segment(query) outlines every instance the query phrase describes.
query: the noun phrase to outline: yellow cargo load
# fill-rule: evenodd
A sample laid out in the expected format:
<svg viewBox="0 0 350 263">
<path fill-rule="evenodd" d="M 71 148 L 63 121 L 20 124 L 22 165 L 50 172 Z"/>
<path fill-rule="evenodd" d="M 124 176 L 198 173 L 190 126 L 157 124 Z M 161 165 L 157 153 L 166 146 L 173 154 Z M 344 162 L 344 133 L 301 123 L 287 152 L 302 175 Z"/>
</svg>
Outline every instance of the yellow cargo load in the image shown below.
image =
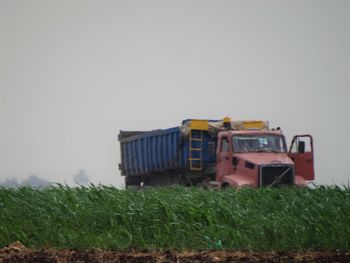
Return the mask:
<svg viewBox="0 0 350 263">
<path fill-rule="evenodd" d="M 266 128 L 266 123 L 263 121 L 242 121 L 242 124 L 245 130 L 262 130 Z"/>
<path fill-rule="evenodd" d="M 206 132 L 209 128 L 209 124 L 208 120 L 202 120 L 192 119 L 190 124 L 190 128 L 193 130 L 206 130 Z"/>
<path fill-rule="evenodd" d="M 213 135 L 217 134 L 219 131 L 226 130 L 238 130 L 236 131 L 243 130 L 269 130 L 269 121 L 253 120 L 249 120 L 233 121 L 228 117 L 226 117 L 221 120 L 214 121 L 199 119 L 190 119 L 185 121 L 180 128 L 182 134 L 186 136 L 190 134 L 191 130 L 206 131 Z M 228 123 L 231 124 L 229 128 L 224 125 Z"/>
</svg>

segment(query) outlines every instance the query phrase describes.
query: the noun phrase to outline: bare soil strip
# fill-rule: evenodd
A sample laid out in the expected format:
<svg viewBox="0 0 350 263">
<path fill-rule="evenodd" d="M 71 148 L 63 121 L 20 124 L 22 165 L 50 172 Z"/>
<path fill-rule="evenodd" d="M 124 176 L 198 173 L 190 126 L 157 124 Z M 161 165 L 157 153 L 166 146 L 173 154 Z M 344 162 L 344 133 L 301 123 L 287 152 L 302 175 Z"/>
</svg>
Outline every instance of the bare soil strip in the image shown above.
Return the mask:
<svg viewBox="0 0 350 263">
<path fill-rule="evenodd" d="M 195 262 L 287 262 L 350 262 L 350 251 L 310 251 L 298 252 L 294 251 L 276 252 L 227 251 L 200 251 L 182 252 L 174 250 L 160 251 L 135 250 L 121 251 L 105 251 L 97 249 L 85 250 L 44 248 L 35 250 L 27 248 L 17 241 L 8 247 L 0 249 L 0 262 L 31 262 L 35 263 L 46 262 L 64 263 L 73 262 L 114 262 L 151 263 L 155 262 L 159 263 L 174 262 L 180 263 Z"/>
</svg>

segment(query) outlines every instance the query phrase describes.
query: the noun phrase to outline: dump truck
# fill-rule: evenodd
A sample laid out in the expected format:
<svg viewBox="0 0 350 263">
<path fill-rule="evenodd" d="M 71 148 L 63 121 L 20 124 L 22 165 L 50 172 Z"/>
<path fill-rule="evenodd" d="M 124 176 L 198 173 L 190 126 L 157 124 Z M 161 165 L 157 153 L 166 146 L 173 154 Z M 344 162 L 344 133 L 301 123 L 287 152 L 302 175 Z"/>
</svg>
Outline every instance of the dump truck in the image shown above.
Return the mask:
<svg viewBox="0 0 350 263">
<path fill-rule="evenodd" d="M 124 179 L 126 187 L 181 185 L 188 186 L 214 186 L 220 188 L 233 187 L 237 188 L 244 187 L 250 187 L 254 188 L 280 186 L 305 186 L 314 179 L 314 168 L 313 137 L 308 134 L 294 136 L 288 149 L 285 137 L 280 128 L 270 128 L 268 121 L 232 121 L 229 117 L 219 120 L 187 119 L 179 126 L 166 129 L 160 129 L 149 131 L 120 131 L 118 137 L 120 143 L 121 161 L 119 168 Z"/>
</svg>

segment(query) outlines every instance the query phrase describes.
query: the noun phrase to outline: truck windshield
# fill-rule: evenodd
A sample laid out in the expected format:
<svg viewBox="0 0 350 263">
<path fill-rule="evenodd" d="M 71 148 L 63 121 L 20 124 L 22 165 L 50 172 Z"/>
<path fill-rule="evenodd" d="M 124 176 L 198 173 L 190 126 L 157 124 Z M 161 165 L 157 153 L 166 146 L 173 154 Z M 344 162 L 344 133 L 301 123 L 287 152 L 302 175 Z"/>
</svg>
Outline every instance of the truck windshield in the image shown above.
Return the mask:
<svg viewBox="0 0 350 263">
<path fill-rule="evenodd" d="M 279 135 L 234 135 L 232 140 L 233 144 L 233 151 L 237 153 L 250 152 L 271 152 L 286 153 L 286 145 L 284 137 Z"/>
</svg>

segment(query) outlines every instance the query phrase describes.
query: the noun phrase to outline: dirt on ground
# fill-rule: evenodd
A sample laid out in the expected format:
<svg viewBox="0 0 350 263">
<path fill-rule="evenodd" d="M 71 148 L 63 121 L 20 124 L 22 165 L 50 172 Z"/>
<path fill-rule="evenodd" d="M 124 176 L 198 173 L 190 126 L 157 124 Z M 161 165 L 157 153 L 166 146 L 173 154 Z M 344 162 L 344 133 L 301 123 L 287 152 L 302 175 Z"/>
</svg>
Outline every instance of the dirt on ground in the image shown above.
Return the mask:
<svg viewBox="0 0 350 263">
<path fill-rule="evenodd" d="M 105 251 L 97 249 L 86 250 L 45 248 L 41 249 L 31 249 L 27 248 L 19 242 L 15 242 L 7 247 L 0 249 L 0 262 L 31 262 L 35 263 L 46 262 L 64 263 L 73 262 L 115 262 L 126 263 L 130 262 L 135 263 L 158 263 L 175 262 L 179 263 L 196 262 L 291 262 L 350 262 L 350 251 L 307 251 L 299 252 L 295 251 L 273 252 L 232 251 L 192 251 L 182 252 L 174 250 L 160 251 L 137 250 L 119 251 Z"/>
</svg>

